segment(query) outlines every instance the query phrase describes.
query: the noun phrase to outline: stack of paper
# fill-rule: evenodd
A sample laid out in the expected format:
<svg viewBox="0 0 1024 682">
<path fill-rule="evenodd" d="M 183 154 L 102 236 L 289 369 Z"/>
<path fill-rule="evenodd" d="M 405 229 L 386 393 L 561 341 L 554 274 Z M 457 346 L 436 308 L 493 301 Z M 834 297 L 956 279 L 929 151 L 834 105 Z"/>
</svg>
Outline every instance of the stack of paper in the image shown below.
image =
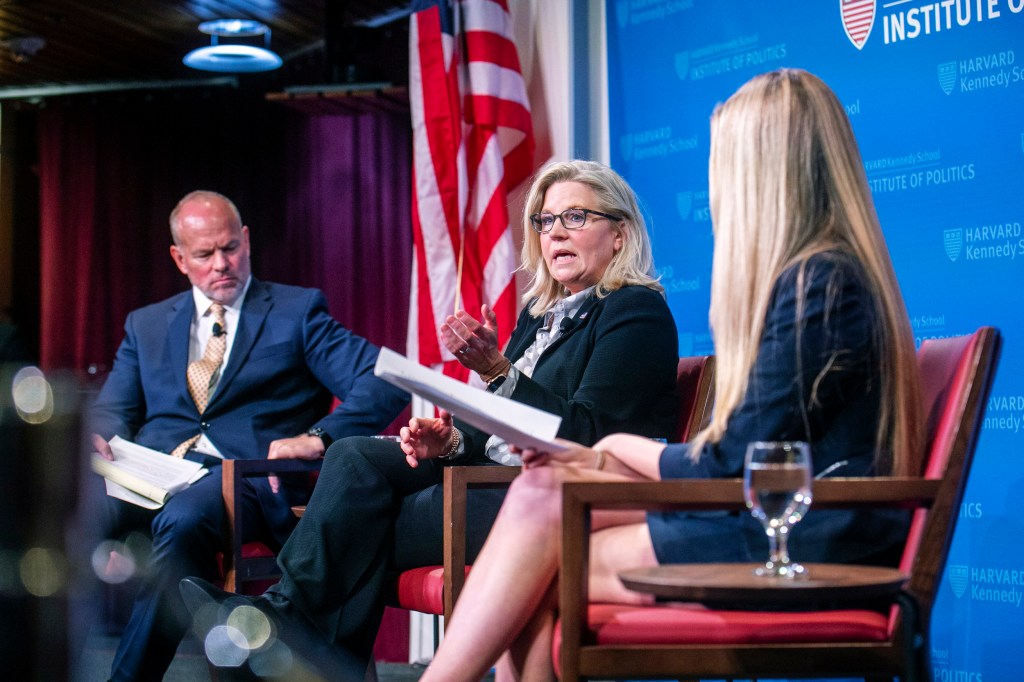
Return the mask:
<svg viewBox="0 0 1024 682">
<path fill-rule="evenodd" d="M 124 500 L 148 509 L 158 509 L 174 494 L 186 488 L 208 472 L 201 464 L 184 459 L 170 456 L 164 453 L 144 447 L 115 436 L 109 443 L 115 459 L 110 461 L 97 454 L 92 455 L 92 469 L 106 479 L 106 489 L 109 496 Z"/>
<path fill-rule="evenodd" d="M 554 442 L 561 422 L 560 417 L 468 385 L 429 369 L 387 348 L 382 348 L 375 367 L 375 375 L 405 390 L 420 396 L 447 410 L 469 424 L 522 448 L 534 448 L 549 452 L 561 451 L 567 448 Z"/>
</svg>

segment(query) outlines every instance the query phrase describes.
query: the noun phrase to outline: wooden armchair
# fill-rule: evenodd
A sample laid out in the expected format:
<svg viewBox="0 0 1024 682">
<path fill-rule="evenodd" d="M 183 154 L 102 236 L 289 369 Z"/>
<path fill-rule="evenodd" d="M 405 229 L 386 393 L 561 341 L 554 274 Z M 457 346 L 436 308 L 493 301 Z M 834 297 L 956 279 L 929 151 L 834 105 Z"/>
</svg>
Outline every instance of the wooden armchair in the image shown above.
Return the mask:
<svg viewBox="0 0 1024 682">
<path fill-rule="evenodd" d="M 221 567 L 225 590 L 231 592 L 260 594 L 281 576 L 277 566 L 275 552 L 262 542 L 243 543 L 243 515 L 241 511 L 241 501 L 235 493 L 241 490 L 241 479 L 251 477 L 266 477 L 271 474 L 282 476 L 305 475 L 311 477 L 320 469 L 323 460 L 235 460 L 225 459 L 222 465 L 222 496 L 227 517 L 227 534 L 224 540 Z"/>
<path fill-rule="evenodd" d="M 444 565 L 415 568 L 403 572 L 397 578 L 395 606 L 434 615 L 443 615 L 447 621 L 451 614 L 468 572 L 465 543 L 466 531 L 467 495 L 469 489 L 507 487 L 520 471 L 520 467 L 494 466 L 452 466 L 445 469 L 444 488 Z M 715 356 L 680 357 L 677 367 L 677 392 L 680 398 L 679 421 L 672 441 L 686 441 L 710 420 L 713 395 Z"/>
<path fill-rule="evenodd" d="M 928 626 L 972 458 L 998 356 L 998 331 L 987 326 L 968 336 L 924 342 L 918 353 L 928 420 L 928 448 L 924 476 L 912 478 L 828 479 L 814 482 L 814 509 L 889 506 L 916 509 L 899 569 L 911 576 L 900 598 L 884 613 L 864 608 L 774 612 L 743 610 L 716 610 L 693 604 L 667 604 L 643 607 L 588 603 L 587 584 L 591 510 L 599 508 L 624 509 L 745 509 L 740 479 L 621 483 L 568 483 L 563 490 L 563 527 L 560 584 L 561 620 L 555 636 L 553 655 L 563 680 L 626 678 L 838 677 L 849 676 L 905 680 L 925 679 Z"/>
</svg>

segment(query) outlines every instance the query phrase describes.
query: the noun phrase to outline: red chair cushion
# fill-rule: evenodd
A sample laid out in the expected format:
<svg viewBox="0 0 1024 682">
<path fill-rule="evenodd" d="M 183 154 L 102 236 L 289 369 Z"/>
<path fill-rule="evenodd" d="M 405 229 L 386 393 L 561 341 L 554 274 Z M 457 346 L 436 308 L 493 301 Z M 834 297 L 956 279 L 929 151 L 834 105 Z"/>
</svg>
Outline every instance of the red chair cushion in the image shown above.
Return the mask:
<svg viewBox="0 0 1024 682">
<path fill-rule="evenodd" d="M 794 612 L 765 612 L 712 610 L 696 604 L 669 604 L 652 607 L 643 607 L 615 604 L 592 604 L 589 609 L 589 624 L 600 644 L 663 643 L 727 643 L 885 641 L 888 635 L 886 614 L 865 610 L 845 610 Z"/>
<path fill-rule="evenodd" d="M 262 542 L 255 541 L 243 544 L 241 551 L 241 555 L 243 559 L 275 556 L 274 552 Z M 224 556 L 223 552 L 218 552 L 215 558 L 219 574 L 224 576 Z"/>
<path fill-rule="evenodd" d="M 693 604 L 667 604 L 663 606 L 632 606 L 625 604 L 591 604 L 588 615 L 589 627 L 596 634 L 598 644 L 753 644 L 795 642 L 885 642 L 888 637 L 888 624 L 886 614 L 873 611 L 852 609 L 821 611 L 720 611 Z M 555 629 L 553 653 L 557 662 L 562 640 L 561 621 Z"/>
<path fill-rule="evenodd" d="M 398 605 L 402 608 L 429 614 L 438 615 L 444 615 L 443 591 L 444 585 L 444 571 L 443 566 L 426 566 L 407 570 L 398 575 L 396 588 Z M 468 565 L 465 570 L 467 576 L 470 570 Z"/>
<path fill-rule="evenodd" d="M 255 541 L 244 544 L 242 548 L 242 558 L 273 557 L 274 553 L 271 549 L 262 542 Z"/>
<path fill-rule="evenodd" d="M 420 612 L 438 615 L 443 614 L 443 566 L 429 566 L 407 570 L 399 574 L 397 581 L 397 592 L 398 604 L 403 608 Z"/>
<path fill-rule="evenodd" d="M 668 604 L 656 606 L 635 606 L 616 604 L 591 604 L 588 613 L 589 628 L 595 633 L 598 644 L 720 644 L 808 642 L 823 643 L 845 641 L 879 642 L 888 640 L 887 614 L 864 610 L 843 610 L 796 612 L 764 612 L 711 610 L 697 604 Z M 560 620 L 555 629 L 552 651 L 558 674 L 561 642 L 561 625 Z"/>
</svg>

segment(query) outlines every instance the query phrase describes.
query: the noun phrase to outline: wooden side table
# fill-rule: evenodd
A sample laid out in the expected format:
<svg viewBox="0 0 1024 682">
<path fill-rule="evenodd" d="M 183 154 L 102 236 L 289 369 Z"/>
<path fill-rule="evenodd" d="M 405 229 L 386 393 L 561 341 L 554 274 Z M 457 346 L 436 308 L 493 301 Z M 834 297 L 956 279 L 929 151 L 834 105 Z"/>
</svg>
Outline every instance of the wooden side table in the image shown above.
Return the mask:
<svg viewBox="0 0 1024 682">
<path fill-rule="evenodd" d="M 822 603 L 855 602 L 895 597 L 910 577 L 893 568 L 856 565 L 805 563 L 806 576 L 795 579 L 756 576 L 753 571 L 762 564 L 748 563 L 713 563 L 709 564 L 670 564 L 624 571 L 618 575 L 627 588 L 671 600 L 721 604 L 728 603 L 747 608 L 785 607 L 815 609 Z"/>
</svg>

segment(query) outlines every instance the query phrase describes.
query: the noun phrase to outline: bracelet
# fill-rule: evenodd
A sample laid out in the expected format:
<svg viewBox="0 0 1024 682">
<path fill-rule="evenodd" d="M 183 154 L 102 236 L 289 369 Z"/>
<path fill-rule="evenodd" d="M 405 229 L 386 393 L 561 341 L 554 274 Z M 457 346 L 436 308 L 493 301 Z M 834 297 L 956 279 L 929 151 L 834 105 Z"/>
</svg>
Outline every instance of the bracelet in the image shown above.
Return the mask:
<svg viewBox="0 0 1024 682">
<path fill-rule="evenodd" d="M 596 457 L 594 469 L 599 471 L 603 469 L 607 453 L 603 450 L 596 450 Z"/>
<path fill-rule="evenodd" d="M 461 434 L 459 430 L 453 426 L 452 429 L 452 434 L 450 442 L 447 448 L 443 454 L 439 456 L 439 459 L 445 460 L 449 460 L 455 457 L 456 454 L 461 443 Z"/>
<path fill-rule="evenodd" d="M 501 360 L 484 372 L 480 372 L 481 379 L 488 385 L 498 377 L 503 376 L 507 377 L 512 365 L 511 361 L 502 355 Z M 500 369 L 495 370 L 500 367 Z"/>
</svg>

